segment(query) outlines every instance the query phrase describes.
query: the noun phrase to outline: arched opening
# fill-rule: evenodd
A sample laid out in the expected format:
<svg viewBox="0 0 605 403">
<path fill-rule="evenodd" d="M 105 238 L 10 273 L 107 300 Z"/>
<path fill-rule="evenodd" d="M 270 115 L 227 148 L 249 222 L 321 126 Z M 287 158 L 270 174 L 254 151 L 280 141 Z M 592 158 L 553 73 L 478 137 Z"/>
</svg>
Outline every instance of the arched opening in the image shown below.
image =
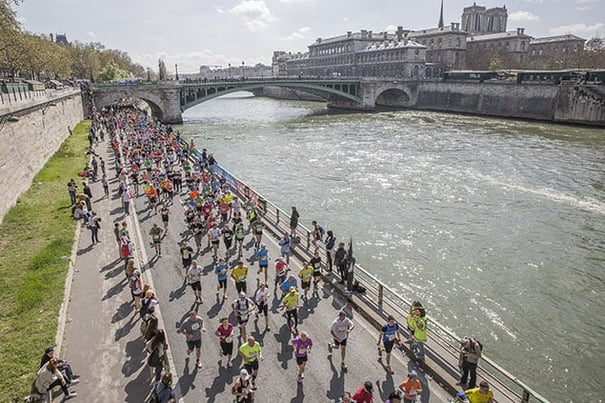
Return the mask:
<svg viewBox="0 0 605 403">
<path fill-rule="evenodd" d="M 408 94 L 404 91 L 400 89 L 395 88 L 391 88 L 384 91 L 376 98 L 375 102 L 375 106 L 380 107 L 389 107 L 393 108 L 404 107 L 408 107 L 410 104 L 410 98 Z"/>
<path fill-rule="evenodd" d="M 159 120 L 164 122 L 165 116 L 164 110 L 158 103 L 151 100 L 146 97 L 134 97 L 126 98 L 120 97 L 120 94 L 106 94 L 102 96 L 95 96 L 95 105 L 98 110 L 111 105 L 122 105 L 128 103 L 133 104 L 141 109 L 147 110 L 150 114 Z"/>
</svg>

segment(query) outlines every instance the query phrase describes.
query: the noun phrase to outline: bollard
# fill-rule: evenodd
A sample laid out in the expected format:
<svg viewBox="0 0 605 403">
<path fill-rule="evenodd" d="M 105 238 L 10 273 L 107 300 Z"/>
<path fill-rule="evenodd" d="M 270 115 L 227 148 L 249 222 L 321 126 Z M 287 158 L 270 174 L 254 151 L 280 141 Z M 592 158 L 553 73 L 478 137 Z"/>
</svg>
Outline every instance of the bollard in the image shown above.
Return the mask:
<svg viewBox="0 0 605 403">
<path fill-rule="evenodd" d="M 383 291 L 384 293 L 383 285 L 381 284 L 379 284 L 378 291 L 378 305 L 380 309 L 381 313 L 383 310 Z"/>
<path fill-rule="evenodd" d="M 280 210 L 276 208 L 276 225 L 278 225 L 280 221 Z"/>
</svg>

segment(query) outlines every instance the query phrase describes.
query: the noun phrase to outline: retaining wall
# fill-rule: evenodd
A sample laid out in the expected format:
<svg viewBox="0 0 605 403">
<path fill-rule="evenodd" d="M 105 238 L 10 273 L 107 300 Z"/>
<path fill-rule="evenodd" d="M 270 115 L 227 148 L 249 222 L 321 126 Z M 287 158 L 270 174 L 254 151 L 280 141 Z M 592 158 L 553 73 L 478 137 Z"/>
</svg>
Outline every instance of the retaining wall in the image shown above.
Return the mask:
<svg viewBox="0 0 605 403">
<path fill-rule="evenodd" d="M 74 128 L 83 118 L 82 98 L 78 90 L 57 97 L 42 99 L 38 103 L 25 105 L 20 109 L 13 107 L 10 113 L 18 118 L 18 121 L 7 120 L 5 115 L 0 117 L 0 163 L 0 224 L 6 213 L 16 202 L 19 196 L 30 187 L 34 177 L 47 161 L 58 149 L 69 134 L 69 127 Z"/>
</svg>

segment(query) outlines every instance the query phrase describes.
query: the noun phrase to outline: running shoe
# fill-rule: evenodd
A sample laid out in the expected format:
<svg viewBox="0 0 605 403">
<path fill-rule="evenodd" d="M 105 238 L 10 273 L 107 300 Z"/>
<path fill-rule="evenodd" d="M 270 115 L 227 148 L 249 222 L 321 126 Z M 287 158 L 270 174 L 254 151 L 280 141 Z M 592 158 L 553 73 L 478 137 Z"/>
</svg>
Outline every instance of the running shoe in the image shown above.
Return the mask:
<svg viewBox="0 0 605 403">
<path fill-rule="evenodd" d="M 202 364 L 200 360 L 198 358 L 196 361 L 196 365 L 198 368 L 202 368 Z"/>
<path fill-rule="evenodd" d="M 328 349 L 329 353 L 333 353 L 332 352 L 333 347 L 331 343 L 328 343 Z"/>
</svg>

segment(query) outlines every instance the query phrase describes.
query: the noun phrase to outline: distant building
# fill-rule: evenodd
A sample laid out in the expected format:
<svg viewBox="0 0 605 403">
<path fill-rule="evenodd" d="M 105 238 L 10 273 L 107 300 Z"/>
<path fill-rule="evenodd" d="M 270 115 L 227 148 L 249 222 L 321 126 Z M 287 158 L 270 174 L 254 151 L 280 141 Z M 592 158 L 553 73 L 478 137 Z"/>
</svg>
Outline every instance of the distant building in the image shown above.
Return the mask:
<svg viewBox="0 0 605 403">
<path fill-rule="evenodd" d="M 584 48 L 584 39 L 571 35 L 542 38 L 534 38 L 524 32 L 525 28 L 518 28 L 514 31 L 507 31 L 508 12 L 506 6 L 489 8 L 475 4 L 462 10 L 461 23 L 453 22 L 447 27 L 443 22 L 443 1 L 437 27 L 418 30 L 405 30 L 400 26 L 395 33 L 381 32 L 377 34 L 368 30 L 327 38 L 319 38 L 308 47 L 308 51 L 303 53 L 275 51 L 272 60 L 272 73 L 278 76 L 364 76 L 414 78 L 438 78 L 444 71 L 466 69 L 484 70 L 490 68 L 532 68 L 536 69 L 547 68 L 557 69 L 570 67 L 567 59 Z"/>
<path fill-rule="evenodd" d="M 67 39 L 66 34 L 54 34 L 53 36 L 52 32 L 49 36 L 50 36 L 50 41 L 61 45 L 69 45 L 69 43 Z"/>
</svg>

